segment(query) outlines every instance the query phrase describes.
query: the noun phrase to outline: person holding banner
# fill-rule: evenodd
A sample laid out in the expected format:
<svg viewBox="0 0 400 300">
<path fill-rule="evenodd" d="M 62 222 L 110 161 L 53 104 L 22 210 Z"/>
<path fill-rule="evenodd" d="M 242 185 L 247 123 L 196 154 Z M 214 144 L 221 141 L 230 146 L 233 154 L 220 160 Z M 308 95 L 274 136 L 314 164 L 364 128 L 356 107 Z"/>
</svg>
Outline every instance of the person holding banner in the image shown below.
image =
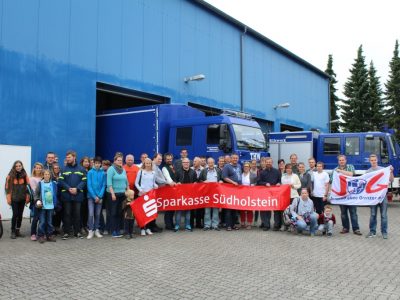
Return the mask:
<svg viewBox="0 0 400 300">
<path fill-rule="evenodd" d="M 167 182 L 167 184 L 171 185 L 175 185 L 176 183 L 176 170 L 173 164 L 173 154 L 171 153 L 168 153 L 164 154 L 164 167 L 162 168 L 162 172 Z M 164 214 L 164 218 L 165 228 L 168 230 L 174 230 L 173 218 L 175 213 L 172 209 L 172 211 L 166 211 Z"/>
<path fill-rule="evenodd" d="M 187 158 L 182 158 L 182 168 L 179 170 L 177 170 L 176 177 L 178 182 L 182 184 L 193 183 L 197 182 L 197 177 L 196 172 L 192 169 L 190 167 L 190 160 Z M 178 210 L 175 214 L 175 226 L 174 230 L 175 232 L 179 231 L 180 227 L 181 217 L 183 211 L 182 210 Z M 191 211 L 186 209 L 185 214 L 185 230 L 190 232 L 193 231 L 191 226 L 190 223 L 190 219 Z"/>
<path fill-rule="evenodd" d="M 242 184 L 242 185 L 249 186 L 253 186 L 256 184 L 257 180 L 257 175 L 253 173 L 250 172 L 250 164 L 249 162 L 245 162 L 243 166 L 243 171 L 241 180 Z M 241 210 L 240 213 L 241 225 L 242 227 L 248 229 L 246 230 L 250 230 L 253 222 L 253 211 L 251 210 Z"/>
<path fill-rule="evenodd" d="M 369 228 L 369 232 L 366 238 L 371 238 L 376 236 L 377 218 L 377 211 L 379 206 L 381 217 L 381 231 L 383 239 L 387 239 L 388 237 L 387 229 L 388 225 L 387 209 L 388 203 L 387 197 L 385 196 L 382 202 L 376 205 L 370 206 L 371 213 L 370 217 Z M 377 155 L 371 153 L 369 160 L 371 167 L 365 172 L 367 173 L 372 172 L 383 169 L 384 167 L 378 166 L 378 162 Z M 391 183 L 394 179 L 393 171 L 393 167 L 390 165 L 390 175 L 389 180 Z"/>
<path fill-rule="evenodd" d="M 139 196 L 141 196 L 153 189 L 157 189 L 158 187 L 157 183 L 156 182 L 156 174 L 153 167 L 153 162 L 150 158 L 146 158 L 143 163 L 141 169 L 138 174 L 136 178 L 135 185 L 137 189 L 139 192 Z M 141 236 L 152 235 L 153 233 L 149 226 L 146 226 L 141 228 Z M 155 220 L 153 221 L 153 225 Z"/>
<path fill-rule="evenodd" d="M 211 157 L 207 159 L 207 167 L 202 170 L 199 177 L 199 182 L 222 182 L 222 172 L 219 168 L 215 167 L 215 160 Z M 218 228 L 219 220 L 219 208 L 205 208 L 204 221 L 204 231 L 210 230 L 211 228 L 217 231 L 221 230 Z"/>
<path fill-rule="evenodd" d="M 309 226 L 310 230 L 310 236 L 314 236 L 316 231 L 318 227 L 318 214 L 314 212 L 314 205 L 313 201 L 309 197 L 308 191 L 305 187 L 301 191 L 301 197 L 295 198 L 290 206 L 290 213 L 292 217 L 295 222 L 296 229 L 299 234 Z"/>
<path fill-rule="evenodd" d="M 352 227 L 354 234 L 361 236 L 362 234 L 359 229 L 357 210 L 357 206 L 344 205 L 340 205 L 342 225 L 343 229 L 339 232 L 344 235 L 350 231 L 350 227 L 349 214 L 350 218 Z M 353 165 L 347 164 L 347 160 L 345 155 L 338 155 L 338 166 L 333 170 L 340 174 L 347 176 L 355 176 L 355 169 Z"/>
<path fill-rule="evenodd" d="M 240 185 L 241 183 L 241 178 L 242 172 L 240 164 L 238 163 L 239 157 L 237 153 L 231 155 L 231 162 L 226 164 L 223 169 L 222 174 L 223 180 L 227 183 L 229 183 L 235 185 Z M 235 227 L 236 215 L 236 210 L 230 209 L 226 209 L 225 211 L 225 215 L 226 227 L 227 231 L 231 231 L 233 229 L 237 230 L 240 228 L 236 226 Z"/>
<path fill-rule="evenodd" d="M 262 186 L 269 186 L 280 185 L 281 181 L 281 171 L 272 167 L 273 161 L 271 157 L 262 157 L 260 162 L 261 166 L 261 170 L 258 177 L 257 185 Z M 262 222 L 262 227 L 263 231 L 268 231 L 270 228 L 271 211 L 261 211 L 260 215 Z M 274 222 L 273 231 L 279 231 L 282 225 L 282 211 L 274 211 Z"/>
</svg>

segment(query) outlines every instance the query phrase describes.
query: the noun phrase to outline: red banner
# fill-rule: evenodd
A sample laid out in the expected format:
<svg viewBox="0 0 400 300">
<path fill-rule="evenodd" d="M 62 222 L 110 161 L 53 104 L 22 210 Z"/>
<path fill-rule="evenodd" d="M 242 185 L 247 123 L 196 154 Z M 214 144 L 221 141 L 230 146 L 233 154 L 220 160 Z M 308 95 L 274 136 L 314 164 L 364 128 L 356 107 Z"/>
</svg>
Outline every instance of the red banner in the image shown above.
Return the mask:
<svg viewBox="0 0 400 300">
<path fill-rule="evenodd" d="M 235 186 L 231 184 L 219 183 L 195 183 L 193 184 L 180 184 L 173 187 L 165 186 L 151 191 L 135 200 L 131 206 L 139 227 L 143 227 L 149 222 L 157 218 L 157 211 L 178 210 L 188 210 L 201 208 L 212 207 L 240 210 L 257 210 L 264 211 L 279 210 L 283 211 L 290 203 L 290 185 L 284 185 L 267 187 L 263 186 Z"/>
</svg>

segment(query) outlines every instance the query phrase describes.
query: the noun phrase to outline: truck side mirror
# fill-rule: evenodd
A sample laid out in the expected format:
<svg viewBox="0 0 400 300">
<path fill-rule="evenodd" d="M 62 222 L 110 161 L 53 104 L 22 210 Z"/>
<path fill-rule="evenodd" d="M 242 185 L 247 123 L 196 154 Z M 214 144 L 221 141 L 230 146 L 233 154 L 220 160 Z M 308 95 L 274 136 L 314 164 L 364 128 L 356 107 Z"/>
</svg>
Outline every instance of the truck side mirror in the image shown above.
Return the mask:
<svg viewBox="0 0 400 300">
<path fill-rule="evenodd" d="M 229 153 L 231 150 L 231 145 L 229 133 L 228 126 L 227 124 L 221 124 L 220 127 L 219 145 L 219 149 L 224 151 L 224 153 Z"/>
</svg>

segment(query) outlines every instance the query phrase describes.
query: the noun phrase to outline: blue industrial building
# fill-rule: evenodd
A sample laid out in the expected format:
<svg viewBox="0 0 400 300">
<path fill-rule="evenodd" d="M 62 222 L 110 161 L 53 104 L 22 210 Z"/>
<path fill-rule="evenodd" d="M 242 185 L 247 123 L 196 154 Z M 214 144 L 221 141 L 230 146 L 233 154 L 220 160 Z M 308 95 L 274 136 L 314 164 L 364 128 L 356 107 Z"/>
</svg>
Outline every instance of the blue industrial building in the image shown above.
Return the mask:
<svg viewBox="0 0 400 300">
<path fill-rule="evenodd" d="M 203 1 L 195 0 L 115 0 L 111 1 L 89 0 L 22 0 L 16 1 L 0 0 L 0 120 L 0 144 L 32 146 L 32 161 L 41 160 L 49 149 L 63 155 L 67 149 L 76 149 L 79 155 L 95 155 L 96 111 L 155 103 L 182 103 L 203 109 L 209 113 L 225 108 L 244 111 L 254 115 L 265 131 L 273 131 L 317 128 L 327 132 L 329 121 L 329 79 L 327 75 L 307 62 L 258 33 Z M 185 78 L 202 73 L 206 79 L 185 82 Z M 276 108 L 280 103 L 291 103 L 289 108 Z"/>
</svg>

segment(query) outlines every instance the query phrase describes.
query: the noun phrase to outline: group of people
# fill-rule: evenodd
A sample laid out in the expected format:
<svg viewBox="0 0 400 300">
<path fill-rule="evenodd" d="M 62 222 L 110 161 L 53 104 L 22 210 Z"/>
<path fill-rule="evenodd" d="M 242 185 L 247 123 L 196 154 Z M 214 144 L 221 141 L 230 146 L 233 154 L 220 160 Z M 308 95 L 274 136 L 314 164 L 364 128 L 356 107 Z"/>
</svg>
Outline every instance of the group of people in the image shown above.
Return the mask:
<svg viewBox="0 0 400 300">
<path fill-rule="evenodd" d="M 328 202 L 331 178 L 324 170 L 324 164 L 310 157 L 307 167 L 301 162 L 297 162 L 297 154 L 291 154 L 288 164 L 281 158 L 278 162 L 278 168 L 274 168 L 272 157 L 262 157 L 259 162 L 254 160 L 240 164 L 238 154 L 220 156 L 217 162 L 211 157 L 196 157 L 190 161 L 187 149 L 181 149 L 180 158 L 174 160 L 173 154 L 169 153 L 164 154 L 156 153 L 151 160 L 146 153 L 141 154 L 139 166 L 134 164 L 134 156 L 130 154 L 125 156 L 125 161 L 122 153 L 116 153 L 113 162 L 96 157 L 83 157 L 78 164 L 76 152 L 67 151 L 62 167 L 58 162 L 56 154 L 48 151 L 45 163 L 34 163 L 31 177 L 27 174 L 21 161 L 16 161 L 7 177 L 5 186 L 7 203 L 12 207 L 11 236 L 12 240 L 22 236 L 21 227 L 24 208 L 28 203 L 31 211 L 31 240 L 43 243 L 47 241 L 54 242 L 58 233 L 64 241 L 71 237 L 92 239 L 93 237 L 102 238 L 104 234 L 110 234 L 114 239 L 124 236 L 128 239 L 133 238 L 134 216 L 130 204 L 138 197 L 161 186 L 202 182 L 223 182 L 234 185 L 259 186 L 271 186 L 285 184 L 291 185 L 290 206 L 284 211 L 274 211 L 273 231 L 293 229 L 299 233 L 307 229 L 312 236 L 318 230 L 331 237 L 336 219 Z M 250 229 L 257 224 L 259 216 L 262 230 L 267 231 L 271 229 L 271 211 L 238 211 L 231 209 L 206 208 L 182 211 L 165 211 L 164 216 L 165 229 L 177 232 L 181 229 L 181 219 L 184 214 L 184 230 L 191 231 L 196 227 L 206 231 L 224 228 L 228 231 L 237 230 L 241 228 Z M 354 235 L 362 235 L 359 227 L 356 206 L 340 205 L 342 225 L 341 234 L 350 233 L 350 221 Z M 371 207 L 370 231 L 367 237 L 376 237 L 377 210 L 380 206 L 382 223 L 381 228 L 383 238 L 387 239 L 387 198 L 382 203 Z M 351 176 L 355 174 L 354 167 L 346 162 L 346 155 L 339 155 L 336 172 Z M 163 230 L 154 220 L 140 229 L 140 236 L 152 235 Z M 370 155 L 371 168 L 367 172 L 378 170 L 377 155 Z"/>
</svg>

